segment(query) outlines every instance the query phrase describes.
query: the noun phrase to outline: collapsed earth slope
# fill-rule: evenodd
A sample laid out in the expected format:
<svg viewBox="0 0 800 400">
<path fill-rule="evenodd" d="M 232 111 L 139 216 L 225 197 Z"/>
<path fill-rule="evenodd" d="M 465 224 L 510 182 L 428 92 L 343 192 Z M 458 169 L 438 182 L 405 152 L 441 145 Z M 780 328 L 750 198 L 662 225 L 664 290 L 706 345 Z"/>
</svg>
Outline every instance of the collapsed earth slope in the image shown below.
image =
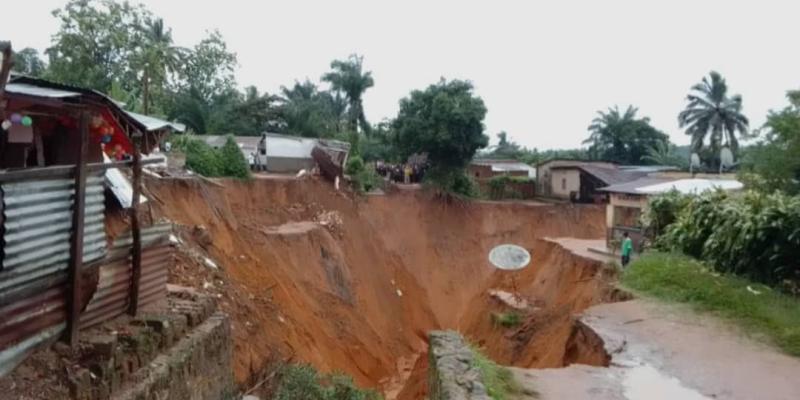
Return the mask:
<svg viewBox="0 0 800 400">
<path fill-rule="evenodd" d="M 610 297 L 604 266 L 574 256 L 543 238 L 554 237 L 600 238 L 604 233 L 604 209 L 598 206 L 546 205 L 512 203 L 448 202 L 420 191 L 399 191 L 383 196 L 351 197 L 313 179 L 298 180 L 256 179 L 248 181 L 221 181 L 219 186 L 196 180 L 164 179 L 146 181 L 152 219 L 169 218 L 178 224 L 183 250 L 171 279 L 217 293 L 221 306 L 233 316 L 235 378 L 242 384 L 276 361 L 307 362 L 324 371 L 340 370 L 353 376 L 359 385 L 381 389 L 390 398 L 416 398 L 423 390 L 420 380 L 425 370 L 426 332 L 435 329 L 459 329 L 501 363 L 526 367 L 553 367 L 580 361 L 600 366 L 604 361 L 589 330 L 574 323 L 573 314 Z M 486 260 L 490 248 L 502 243 L 515 243 L 533 251 L 532 265 L 516 275 L 513 283 L 531 306 L 521 325 L 509 332 L 492 325 L 491 313 L 507 306 L 487 295 L 491 289 L 512 290 L 510 275 L 494 270 Z"/>
</svg>

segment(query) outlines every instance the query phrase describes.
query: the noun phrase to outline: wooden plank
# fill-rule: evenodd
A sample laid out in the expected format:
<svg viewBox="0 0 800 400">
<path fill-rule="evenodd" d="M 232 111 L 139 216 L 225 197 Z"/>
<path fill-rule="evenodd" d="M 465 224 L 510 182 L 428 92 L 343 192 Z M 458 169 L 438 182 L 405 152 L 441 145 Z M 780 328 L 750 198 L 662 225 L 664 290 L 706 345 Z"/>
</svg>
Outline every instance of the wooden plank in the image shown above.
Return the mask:
<svg viewBox="0 0 800 400">
<path fill-rule="evenodd" d="M 68 273 L 69 278 L 67 321 L 67 339 L 71 347 L 75 348 L 78 343 L 78 337 L 81 308 L 81 302 L 80 269 L 83 263 L 83 246 L 86 182 L 86 163 L 88 155 L 89 127 L 89 115 L 85 112 L 80 115 L 80 141 L 78 157 L 78 163 L 75 169 L 75 187 L 72 228 L 71 256 Z"/>
<path fill-rule="evenodd" d="M 141 281 L 141 234 L 139 221 L 138 208 L 140 199 L 142 166 L 138 140 L 134 138 L 133 143 L 134 152 L 133 157 L 132 202 L 129 210 L 130 214 L 132 240 L 133 242 L 131 252 L 132 278 L 130 294 L 129 315 L 137 316 L 139 305 L 139 296 Z"/>
</svg>

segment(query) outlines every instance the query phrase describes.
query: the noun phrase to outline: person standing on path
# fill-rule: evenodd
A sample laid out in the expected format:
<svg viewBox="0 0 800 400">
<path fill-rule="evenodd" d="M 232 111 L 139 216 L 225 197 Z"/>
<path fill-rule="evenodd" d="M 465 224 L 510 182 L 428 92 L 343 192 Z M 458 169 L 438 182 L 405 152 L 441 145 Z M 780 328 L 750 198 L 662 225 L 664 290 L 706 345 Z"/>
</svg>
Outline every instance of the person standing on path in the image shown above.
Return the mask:
<svg viewBox="0 0 800 400">
<path fill-rule="evenodd" d="M 630 256 L 633 250 L 632 240 L 627 232 L 624 232 L 623 235 L 621 255 L 622 253 L 621 260 L 623 268 L 627 266 L 630 261 Z"/>
</svg>

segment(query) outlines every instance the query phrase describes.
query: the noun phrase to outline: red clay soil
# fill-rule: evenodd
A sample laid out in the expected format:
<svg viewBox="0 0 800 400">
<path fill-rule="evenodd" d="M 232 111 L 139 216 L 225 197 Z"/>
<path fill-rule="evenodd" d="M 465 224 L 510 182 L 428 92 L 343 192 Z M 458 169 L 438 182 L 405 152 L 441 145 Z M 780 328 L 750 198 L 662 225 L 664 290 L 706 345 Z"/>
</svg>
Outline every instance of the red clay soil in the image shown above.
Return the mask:
<svg viewBox="0 0 800 400">
<path fill-rule="evenodd" d="M 426 332 L 435 329 L 457 329 L 465 333 L 501 363 L 527 367 L 559 366 L 571 362 L 602 364 L 602 355 L 594 353 L 589 334 L 573 323 L 572 314 L 609 297 L 603 266 L 580 259 L 540 238 L 566 236 L 595 239 L 604 235 L 604 208 L 595 206 L 464 203 L 445 202 L 419 191 L 401 191 L 385 196 L 354 198 L 315 180 L 279 180 L 221 181 L 224 188 L 194 180 L 150 180 L 146 181 L 154 219 L 165 217 L 178 222 L 184 249 L 170 277 L 175 282 L 193 285 L 218 295 L 222 309 L 232 314 L 235 346 L 235 377 L 241 384 L 276 360 L 307 362 L 324 371 L 340 370 L 353 376 L 359 385 L 383 389 L 388 398 L 414 399 L 423 396 L 426 364 Z M 516 243 L 533 251 L 532 266 L 519 274 L 515 281 L 522 295 L 540 309 L 526 314 L 524 322 L 516 328 L 500 329 L 492 325 L 490 314 L 504 307 L 488 297 L 487 289 L 510 287 L 509 276 L 495 271 L 486 260 L 490 248 L 501 243 Z M 206 254 L 221 267 L 218 271 L 201 265 L 196 254 Z"/>
</svg>

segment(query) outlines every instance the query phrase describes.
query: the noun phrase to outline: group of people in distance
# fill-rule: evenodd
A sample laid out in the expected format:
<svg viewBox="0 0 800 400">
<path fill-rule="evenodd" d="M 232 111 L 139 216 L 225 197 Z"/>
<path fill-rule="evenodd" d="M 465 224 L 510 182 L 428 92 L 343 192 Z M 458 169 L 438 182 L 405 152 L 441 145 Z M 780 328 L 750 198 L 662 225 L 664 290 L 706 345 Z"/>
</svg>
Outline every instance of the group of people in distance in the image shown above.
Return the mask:
<svg viewBox="0 0 800 400">
<path fill-rule="evenodd" d="M 375 171 L 381 176 L 391 181 L 396 183 L 413 184 L 422 182 L 428 165 L 412 164 L 390 164 L 378 161 L 375 166 Z"/>
</svg>

